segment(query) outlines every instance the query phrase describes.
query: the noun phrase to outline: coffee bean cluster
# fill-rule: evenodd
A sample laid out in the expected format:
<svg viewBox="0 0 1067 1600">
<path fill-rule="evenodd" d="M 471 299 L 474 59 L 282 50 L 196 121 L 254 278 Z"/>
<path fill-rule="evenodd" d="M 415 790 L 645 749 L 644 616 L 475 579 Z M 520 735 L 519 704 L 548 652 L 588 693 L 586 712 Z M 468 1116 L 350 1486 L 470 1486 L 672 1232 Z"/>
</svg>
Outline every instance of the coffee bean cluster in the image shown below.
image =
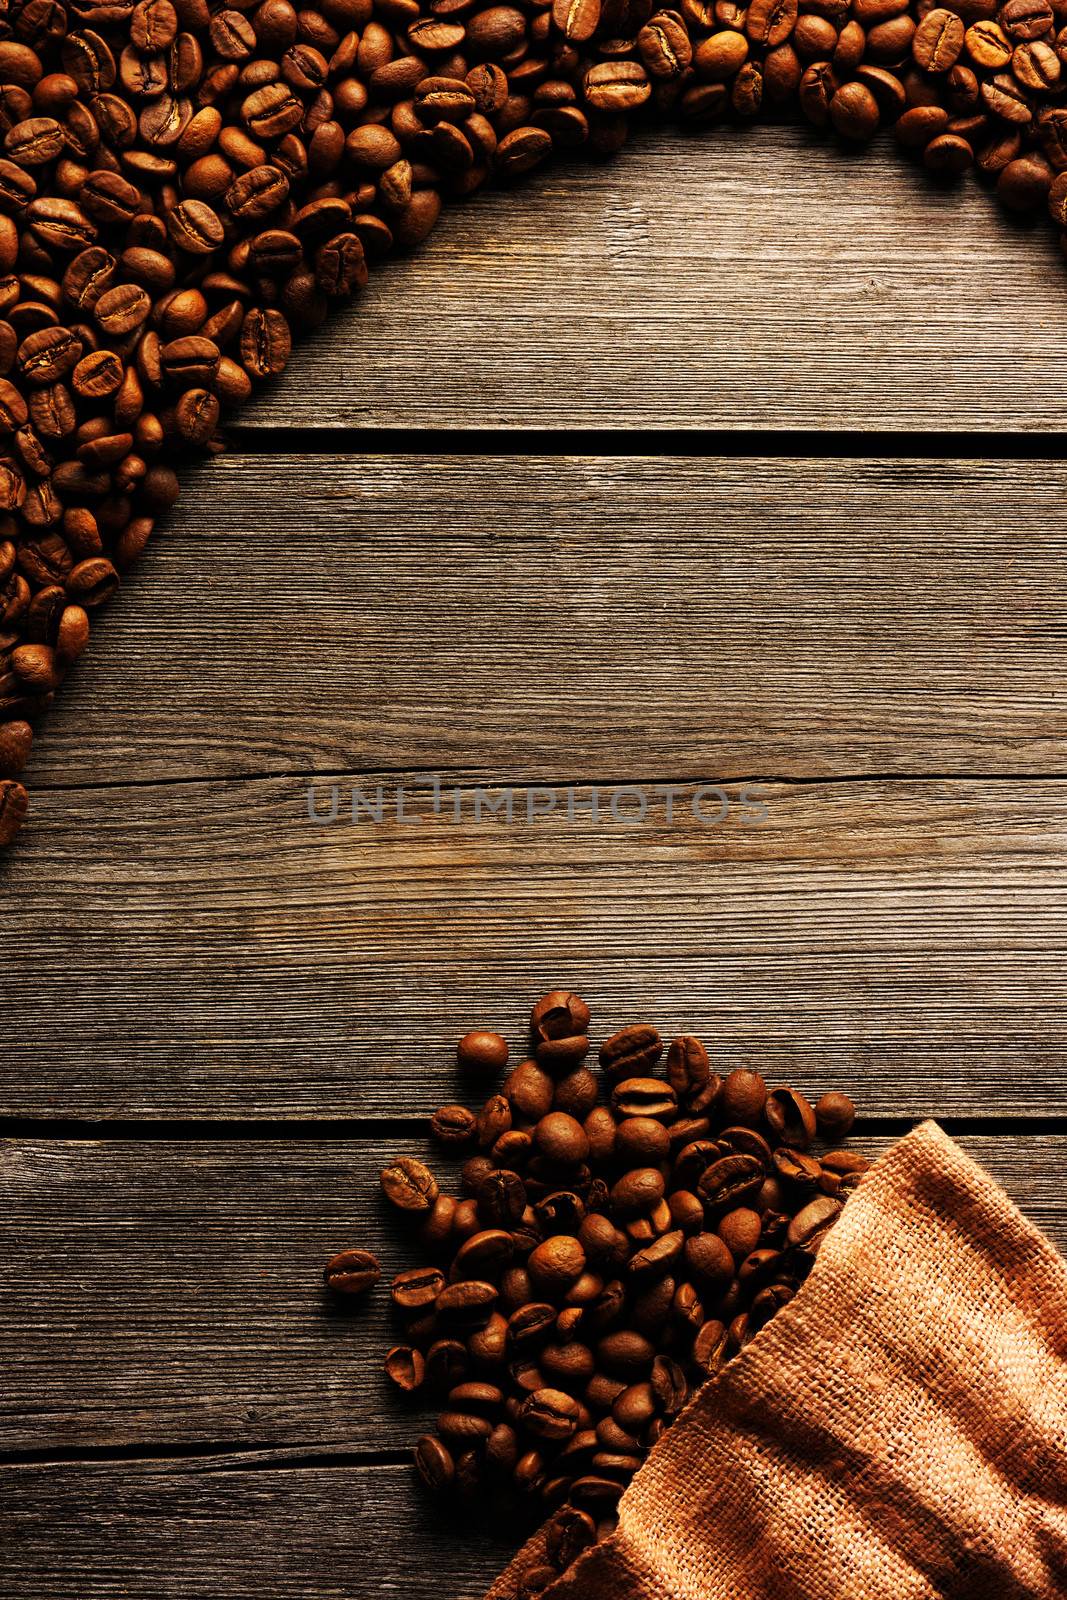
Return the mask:
<svg viewBox="0 0 1067 1600">
<path fill-rule="evenodd" d="M 481 1504 L 523 1504 L 551 1517 L 547 1534 L 551 1565 L 532 1576 L 531 1594 L 613 1526 L 615 1507 L 633 1473 L 701 1381 L 747 1344 L 796 1293 L 867 1162 L 838 1143 L 851 1131 L 856 1111 L 847 1096 L 828 1093 L 813 1107 L 799 1091 L 768 1086 L 759 1072 L 742 1068 L 720 1076 L 699 1038 L 679 1036 L 666 1048 L 655 1026 L 627 1026 L 600 1045 L 598 1074 L 587 1066 L 589 1009 L 575 993 L 556 991 L 532 1008 L 530 1052 L 477 1111 L 452 1103 L 434 1113 L 431 1133 L 447 1153 L 463 1157 L 458 1194 L 446 1193 L 425 1163 L 401 1156 L 381 1171 L 386 1198 L 415 1225 L 423 1262 L 397 1274 L 390 1291 L 406 1333 L 385 1359 L 388 1375 L 402 1391 L 430 1389 L 441 1407 L 435 1430 L 415 1447 L 416 1468 L 429 1488 Z M 489 1078 L 507 1067 L 507 1044 L 497 1033 L 476 1032 L 459 1043 L 463 1070 Z M 363 1251 L 347 1251 L 328 1264 L 327 1283 L 340 1293 L 361 1293 L 377 1279 L 377 1263 Z M 833 1147 L 814 1155 L 819 1138 Z"/>
<path fill-rule="evenodd" d="M 635 115 L 673 116 L 690 127 L 792 109 L 850 141 L 868 140 L 883 123 L 941 179 L 975 165 L 1014 211 L 1047 209 L 1061 231 L 1067 224 L 1067 0 L 962 0 L 950 7 L 912 0 L 687 0 L 659 9 L 653 0 L 324 0 L 305 8 L 275 0 L 7 0 L 0 27 L 0 846 L 15 837 L 28 808 L 21 773 L 32 742 L 31 726 L 87 644 L 93 611 L 108 599 L 179 492 L 174 463 L 184 450 L 219 450 L 219 418 L 287 365 L 293 336 L 316 327 L 394 249 L 416 246 L 436 224 L 443 203 L 530 171 L 555 153 L 608 155 L 622 146 Z"/>
</svg>

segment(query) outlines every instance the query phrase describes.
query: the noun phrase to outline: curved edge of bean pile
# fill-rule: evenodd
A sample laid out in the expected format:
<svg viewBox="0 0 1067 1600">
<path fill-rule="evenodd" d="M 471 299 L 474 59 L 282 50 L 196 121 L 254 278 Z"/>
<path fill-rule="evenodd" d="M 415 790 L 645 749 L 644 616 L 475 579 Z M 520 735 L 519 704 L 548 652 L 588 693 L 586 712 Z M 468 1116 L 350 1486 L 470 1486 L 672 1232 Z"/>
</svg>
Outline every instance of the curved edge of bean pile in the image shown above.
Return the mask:
<svg viewBox="0 0 1067 1600">
<path fill-rule="evenodd" d="M 220 449 L 219 418 L 287 365 L 293 336 L 314 328 L 393 250 L 417 246 L 435 226 L 443 203 L 528 172 L 554 153 L 609 155 L 622 146 L 634 115 L 672 116 L 689 128 L 791 109 L 855 144 L 884 125 L 942 181 L 975 166 L 1013 211 L 1047 209 L 1057 228 L 1067 227 L 1066 0 L 750 0 L 687 0 L 655 10 L 654 0 L 532 0 L 484 6 L 477 0 L 323 0 L 303 10 L 284 0 L 11 0 L 0 21 L 0 846 L 15 838 L 29 805 L 21 774 L 32 746 L 32 726 L 88 643 L 91 614 L 111 596 L 179 491 L 173 452 Z"/>
<path fill-rule="evenodd" d="M 588 1067 L 590 1009 L 573 991 L 551 991 L 532 1008 L 529 1052 L 476 1112 L 458 1102 L 438 1108 L 430 1132 L 447 1155 L 462 1158 L 457 1194 L 447 1193 L 425 1162 L 401 1155 L 381 1170 L 381 1190 L 408 1225 L 420 1263 L 395 1274 L 389 1294 L 404 1337 L 385 1356 L 385 1370 L 398 1391 L 433 1393 L 440 1408 L 435 1430 L 414 1446 L 415 1466 L 426 1488 L 474 1514 L 546 1521 L 547 1562 L 526 1573 L 523 1594 L 535 1596 L 588 1546 L 611 1533 L 624 1488 L 697 1387 L 750 1341 L 795 1296 L 868 1162 L 843 1144 L 857 1116 L 850 1098 L 834 1091 L 812 1105 L 799 1090 L 769 1087 L 760 1072 L 742 1067 L 720 1076 L 699 1038 L 679 1035 L 667 1048 L 654 1025 L 632 1025 L 612 1034 L 598 1049 L 599 1075 Z M 323 1271 L 327 1293 L 345 1300 L 368 1293 L 381 1278 L 375 1255 L 354 1246 L 332 1257 Z M 477 1029 L 459 1041 L 460 1072 L 486 1085 L 507 1071 L 509 1046 L 500 1034 Z"/>
</svg>

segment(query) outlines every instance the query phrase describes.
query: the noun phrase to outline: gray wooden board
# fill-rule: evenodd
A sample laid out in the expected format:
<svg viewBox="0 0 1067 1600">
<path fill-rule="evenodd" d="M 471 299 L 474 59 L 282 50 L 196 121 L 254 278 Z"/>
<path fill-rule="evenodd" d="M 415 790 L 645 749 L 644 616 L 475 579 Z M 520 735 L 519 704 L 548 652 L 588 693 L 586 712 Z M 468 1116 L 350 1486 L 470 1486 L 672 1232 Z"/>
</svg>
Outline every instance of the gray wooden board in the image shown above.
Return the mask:
<svg viewBox="0 0 1067 1600">
<path fill-rule="evenodd" d="M 743 775 L 1067 771 L 1067 631 L 1063 626 L 1067 468 L 1059 462 L 831 461 L 758 459 L 316 456 L 241 456 L 206 465 L 190 477 L 187 496 L 96 629 L 91 645 L 44 724 L 28 778 L 31 787 L 289 772 L 418 768 L 533 782 Z"/>
<path fill-rule="evenodd" d="M 520 1053 L 529 1003 L 546 988 L 569 983 L 588 995 L 597 1040 L 630 1020 L 701 1033 L 725 1067 L 754 1060 L 773 1074 L 857 1089 L 878 1113 L 1049 1114 L 1067 1109 L 1063 967 L 1067 886 L 1062 869 L 1067 787 L 1061 780 L 884 782 L 760 786 L 768 821 L 748 827 L 736 805 L 722 826 L 694 822 L 690 804 L 652 796 L 644 823 L 568 819 L 563 801 L 545 818 L 475 814 L 465 791 L 461 821 L 434 815 L 429 794 L 408 796 L 409 819 L 308 821 L 306 784 L 291 779 L 53 792 L 39 798 L 40 828 L 8 861 L 9 918 L 0 1013 L 0 1115 L 396 1116 L 428 1110 L 454 1092 L 454 1042 L 469 1026 L 496 1026 Z"/>
<path fill-rule="evenodd" d="M 0 1468 L 0 1590 L 11 1600 L 227 1600 L 479 1600 L 519 1540 L 499 1528 L 458 1528 L 455 1517 L 428 1505 L 414 1487 L 412 1468 L 399 1466 L 298 1467 L 288 1471 L 250 1469 L 245 1461 L 214 1458 L 205 1461 Z"/>
<path fill-rule="evenodd" d="M 383 1353 L 401 1334 L 389 1313 L 387 1283 L 400 1267 L 421 1264 L 418 1245 L 390 1215 L 377 1185 L 380 1167 L 396 1153 L 429 1158 L 447 1185 L 455 1170 L 424 1139 L 384 1141 L 10 1142 L 0 1147 L 0 1248 L 5 1284 L 0 1303 L 0 1451 L 15 1455 L 97 1447 L 137 1446 L 140 1451 L 190 1446 L 354 1452 L 404 1449 L 416 1438 L 424 1408 L 401 1402 L 380 1371 Z M 962 1136 L 963 1147 L 992 1173 L 1061 1250 L 1067 1251 L 1067 1200 L 1061 1183 L 1067 1143 L 1063 1135 Z M 354 1312 L 337 1312 L 321 1296 L 321 1269 L 333 1250 L 357 1244 L 376 1250 L 383 1265 L 384 1283 Z M 862 1134 L 851 1143 L 874 1155 L 890 1141 Z M 61 1474 L 51 1480 L 65 1497 Z M 822 1079 L 803 1079 L 814 1092 Z M 275 1490 L 284 1504 L 285 1479 Z"/>
<path fill-rule="evenodd" d="M 852 156 L 804 128 L 719 129 L 699 138 L 664 130 L 640 139 L 607 167 L 580 165 L 543 172 L 516 190 L 489 194 L 449 211 L 425 248 L 376 272 L 367 291 L 297 353 L 284 380 L 240 419 L 258 426 L 645 428 L 1063 428 L 1067 414 L 1067 351 L 1062 328 L 1067 280 L 1052 228 L 1018 226 L 972 181 L 945 191 L 904 162 L 888 137 Z"/>
</svg>

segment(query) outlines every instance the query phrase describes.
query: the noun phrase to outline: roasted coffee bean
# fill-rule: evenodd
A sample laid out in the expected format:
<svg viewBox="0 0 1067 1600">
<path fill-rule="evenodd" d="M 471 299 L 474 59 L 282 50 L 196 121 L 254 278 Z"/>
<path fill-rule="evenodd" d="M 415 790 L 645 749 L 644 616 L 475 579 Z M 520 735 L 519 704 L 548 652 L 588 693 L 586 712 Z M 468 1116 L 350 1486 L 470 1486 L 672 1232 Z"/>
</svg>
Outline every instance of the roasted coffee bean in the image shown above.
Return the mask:
<svg viewBox="0 0 1067 1600">
<path fill-rule="evenodd" d="M 489 1283 L 476 1280 L 466 1280 L 446 1286 L 438 1295 L 435 1304 L 435 1310 L 443 1324 L 475 1330 L 482 1328 L 488 1323 L 498 1297 L 498 1291 Z"/>
<path fill-rule="evenodd" d="M 510 1262 L 514 1251 L 514 1242 L 511 1234 L 501 1229 L 490 1229 L 478 1232 L 464 1241 L 454 1258 L 453 1271 L 456 1276 L 462 1278 L 493 1278 L 503 1271 Z"/>
<path fill-rule="evenodd" d="M 381 1271 L 379 1262 L 371 1252 L 361 1249 L 350 1249 L 341 1252 L 331 1258 L 324 1269 L 324 1282 L 331 1292 L 340 1296 L 353 1296 L 365 1294 L 379 1281 Z"/>
<path fill-rule="evenodd" d="M 613 1211 L 621 1218 L 633 1218 L 647 1213 L 664 1198 L 666 1185 L 662 1172 L 654 1166 L 630 1170 L 614 1184 L 610 1192 L 610 1201 Z"/>
<path fill-rule="evenodd" d="M 395 1305 L 405 1312 L 421 1312 L 433 1306 L 445 1287 L 444 1274 L 436 1267 L 406 1269 L 395 1276 L 391 1289 L 391 1297 Z"/>
<path fill-rule="evenodd" d="M 784 1147 L 774 1152 L 774 1166 L 778 1177 L 800 1189 L 812 1190 L 818 1185 L 822 1172 L 821 1164 L 812 1157 L 793 1149 Z"/>
<path fill-rule="evenodd" d="M 668 1082 L 680 1101 L 708 1085 L 712 1077 L 711 1065 L 707 1050 L 701 1041 L 693 1036 L 683 1035 L 674 1039 L 667 1053 L 666 1074 Z M 778 3 L 785 4 L 788 0 L 778 0 Z"/>
<path fill-rule="evenodd" d="M 404 1392 L 412 1392 L 423 1384 L 426 1372 L 426 1360 L 420 1351 L 410 1345 L 401 1345 L 391 1348 L 385 1359 L 385 1370 L 387 1375 L 397 1388 Z"/>
<path fill-rule="evenodd" d="M 612 1080 L 639 1078 L 649 1076 L 663 1055 L 663 1045 L 658 1031 L 650 1025 L 639 1025 L 621 1030 L 605 1041 L 599 1052 L 600 1065 Z"/>
<path fill-rule="evenodd" d="M 554 1080 L 535 1061 L 527 1060 L 515 1067 L 505 1080 L 502 1089 L 514 1112 L 535 1122 L 548 1113 L 553 1104 Z"/>
<path fill-rule="evenodd" d="M 757 1157 L 741 1154 L 731 1154 L 710 1164 L 698 1181 L 697 1192 L 708 1208 L 719 1214 L 746 1204 L 756 1196 L 764 1180 L 764 1170 Z"/>
<path fill-rule="evenodd" d="M 469 1366 L 468 1351 L 463 1343 L 455 1339 L 437 1339 L 430 1344 L 425 1357 L 427 1380 L 439 1389 L 450 1390 L 466 1378 Z"/>
<path fill-rule="evenodd" d="M 590 1017 L 589 1009 L 581 998 L 569 990 L 550 991 L 536 1003 L 531 1012 L 531 1035 L 538 1061 L 551 1062 L 581 1059 L 588 1052 L 589 1044 L 587 1033 Z"/>
<path fill-rule="evenodd" d="M 534 1140 L 539 1152 L 549 1161 L 561 1166 L 573 1166 L 585 1161 L 589 1151 L 589 1141 L 580 1122 L 566 1112 L 554 1111 L 542 1118 L 534 1129 Z"/>
<path fill-rule="evenodd" d="M 677 1097 L 670 1085 L 652 1077 L 632 1077 L 616 1083 L 611 1094 L 611 1107 L 619 1118 L 645 1116 L 670 1121 L 675 1117 L 677 1110 Z"/>
<path fill-rule="evenodd" d="M 784 1145 L 803 1150 L 809 1146 L 816 1133 L 816 1119 L 814 1111 L 804 1096 L 798 1092 L 790 1089 L 777 1089 L 768 1097 L 765 1108 L 766 1121 L 778 1141 Z"/>
<path fill-rule="evenodd" d="M 431 1133 L 445 1146 L 461 1147 L 468 1146 L 474 1141 L 477 1131 L 477 1117 L 463 1105 L 447 1105 L 438 1108 L 431 1120 Z"/>
<path fill-rule="evenodd" d="M 438 1494 L 452 1485 L 455 1475 L 454 1457 L 440 1439 L 428 1434 L 417 1442 L 414 1452 L 415 1463 L 421 1478 L 428 1488 Z"/>
<path fill-rule="evenodd" d="M 654 1118 L 640 1116 L 622 1119 L 615 1131 L 615 1155 L 621 1160 L 647 1165 L 664 1160 L 668 1157 L 670 1149 L 670 1137 L 664 1124 Z"/>
<path fill-rule="evenodd" d="M 936 7 L 927 11 L 912 37 L 912 53 L 917 64 L 927 72 L 936 73 L 947 72 L 957 60 L 964 46 L 965 26 L 957 13 Z"/>
<path fill-rule="evenodd" d="M 488 1226 L 508 1228 L 519 1222 L 528 1203 L 525 1186 L 519 1174 L 506 1168 L 487 1173 L 477 1192 L 477 1201 L 479 1213 Z"/>
<path fill-rule="evenodd" d="M 815 1105 L 815 1114 L 818 1133 L 822 1138 L 833 1141 L 847 1137 L 854 1125 L 856 1116 L 855 1106 L 849 1097 L 836 1091 L 822 1096 Z"/>
<path fill-rule="evenodd" d="M 757 1124 L 763 1113 L 767 1098 L 767 1088 L 763 1077 L 757 1072 L 747 1069 L 735 1069 L 724 1080 L 721 1096 L 721 1112 L 729 1123 Z"/>
<path fill-rule="evenodd" d="M 791 1247 L 804 1249 L 812 1253 L 817 1251 L 827 1233 L 841 1212 L 841 1203 L 829 1197 L 820 1197 L 808 1203 L 792 1220 L 787 1230 L 786 1241 Z"/>
<path fill-rule="evenodd" d="M 399 1157 L 381 1171 L 381 1185 L 384 1193 L 394 1206 L 408 1212 L 427 1212 L 438 1196 L 438 1185 L 431 1172 L 422 1163 L 411 1157 Z"/>
<path fill-rule="evenodd" d="M 569 1438 L 576 1430 L 581 1414 L 578 1402 L 564 1391 L 542 1386 L 531 1393 L 522 1404 L 520 1411 L 520 1419 L 524 1428 L 538 1439 L 549 1441 L 557 1441 Z"/>
<path fill-rule="evenodd" d="M 578 1240 L 568 1235 L 556 1235 L 544 1240 L 529 1254 L 527 1269 L 534 1284 L 548 1297 L 562 1296 L 577 1282 L 585 1269 L 585 1253 Z"/>
<path fill-rule="evenodd" d="M 511 1129 L 511 1115 L 510 1106 L 505 1096 L 497 1095 L 491 1097 L 484 1105 L 476 1120 L 476 1133 L 479 1146 L 484 1149 L 492 1148 L 501 1137 Z"/>
</svg>

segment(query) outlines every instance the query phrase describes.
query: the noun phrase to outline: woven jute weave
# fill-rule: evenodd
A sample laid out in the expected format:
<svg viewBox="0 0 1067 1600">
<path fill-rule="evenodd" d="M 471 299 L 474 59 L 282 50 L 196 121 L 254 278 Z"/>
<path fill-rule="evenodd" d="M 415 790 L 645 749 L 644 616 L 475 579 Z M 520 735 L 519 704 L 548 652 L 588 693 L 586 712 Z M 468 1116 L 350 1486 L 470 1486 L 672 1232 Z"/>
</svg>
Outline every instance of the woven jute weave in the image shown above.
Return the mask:
<svg viewBox="0 0 1067 1600">
<path fill-rule="evenodd" d="M 545 1593 L 555 1600 L 1064 1600 L 1067 1595 L 1067 1266 L 996 1184 L 931 1122 L 899 1142 L 863 1178 L 797 1298 L 699 1394 L 658 1445 L 622 1499 L 618 1532 L 585 1555 Z M 513 1600 L 523 1571 L 543 1558 L 535 1537 L 492 1588 L 492 1600 Z"/>
</svg>

